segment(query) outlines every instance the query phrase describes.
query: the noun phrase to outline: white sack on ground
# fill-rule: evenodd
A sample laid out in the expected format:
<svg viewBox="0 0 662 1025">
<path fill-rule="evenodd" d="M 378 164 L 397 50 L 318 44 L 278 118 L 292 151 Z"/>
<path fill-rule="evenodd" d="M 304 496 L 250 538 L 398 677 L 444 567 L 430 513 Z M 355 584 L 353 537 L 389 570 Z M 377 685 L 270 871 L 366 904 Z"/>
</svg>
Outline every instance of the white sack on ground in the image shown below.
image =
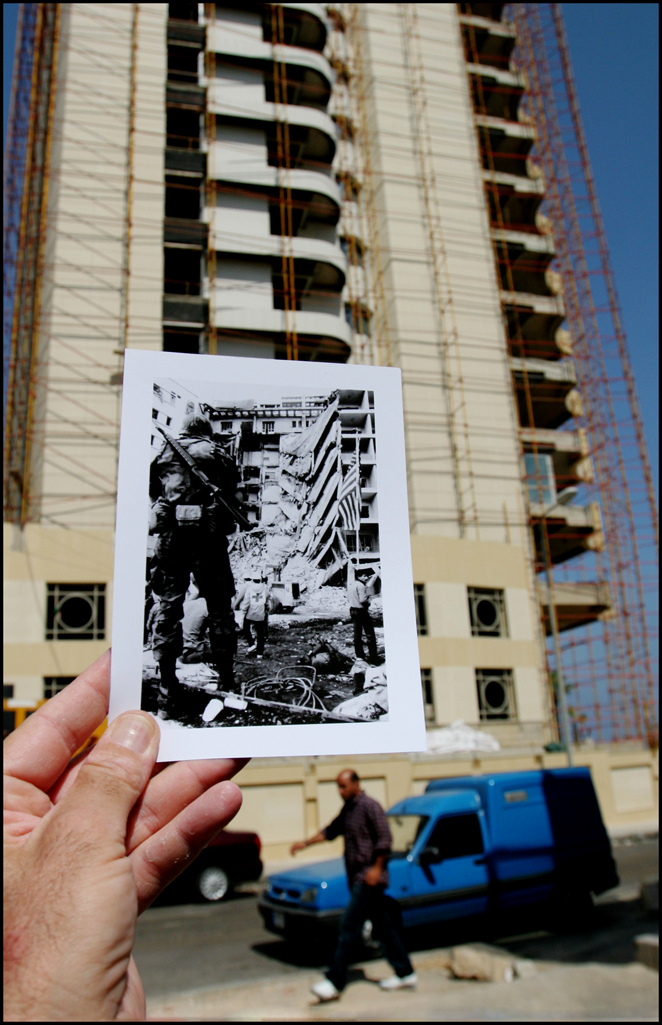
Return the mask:
<svg viewBox="0 0 662 1025">
<path fill-rule="evenodd" d="M 449 726 L 427 731 L 427 745 L 428 751 L 439 753 L 450 753 L 470 751 L 489 752 L 500 750 L 500 744 L 495 738 L 465 724 L 462 720 L 458 720 Z"/>
</svg>

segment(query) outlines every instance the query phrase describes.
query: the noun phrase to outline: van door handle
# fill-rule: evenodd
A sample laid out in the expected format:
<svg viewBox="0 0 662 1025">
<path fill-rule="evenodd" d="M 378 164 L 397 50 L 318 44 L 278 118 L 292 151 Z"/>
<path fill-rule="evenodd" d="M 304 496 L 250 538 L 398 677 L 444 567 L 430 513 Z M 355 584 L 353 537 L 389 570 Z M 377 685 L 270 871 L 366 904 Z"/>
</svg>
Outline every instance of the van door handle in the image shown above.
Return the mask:
<svg viewBox="0 0 662 1025">
<path fill-rule="evenodd" d="M 483 858 L 479 858 L 475 859 L 474 864 L 477 865 L 482 865 L 487 863 L 487 857 L 481 857 Z"/>
</svg>

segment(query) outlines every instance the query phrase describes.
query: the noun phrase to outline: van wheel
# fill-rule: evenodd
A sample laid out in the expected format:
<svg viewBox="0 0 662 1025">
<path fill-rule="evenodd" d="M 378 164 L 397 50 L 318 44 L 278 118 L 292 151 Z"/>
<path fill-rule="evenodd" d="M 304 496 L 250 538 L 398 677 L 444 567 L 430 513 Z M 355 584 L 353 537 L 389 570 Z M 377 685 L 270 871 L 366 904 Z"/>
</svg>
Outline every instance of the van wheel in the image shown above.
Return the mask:
<svg viewBox="0 0 662 1025">
<path fill-rule="evenodd" d="M 218 866 L 208 866 L 198 874 L 196 886 L 198 892 L 203 899 L 210 902 L 219 901 L 226 897 L 229 892 L 231 887 L 229 878 L 226 872 Z"/>
</svg>

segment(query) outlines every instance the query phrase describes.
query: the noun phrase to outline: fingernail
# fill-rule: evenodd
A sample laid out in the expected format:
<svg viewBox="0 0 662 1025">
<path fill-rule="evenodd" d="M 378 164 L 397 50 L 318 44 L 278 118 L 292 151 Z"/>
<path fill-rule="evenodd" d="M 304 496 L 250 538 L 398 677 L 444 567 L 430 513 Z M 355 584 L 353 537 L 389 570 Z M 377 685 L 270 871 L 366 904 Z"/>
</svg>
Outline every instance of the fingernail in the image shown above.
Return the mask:
<svg viewBox="0 0 662 1025">
<path fill-rule="evenodd" d="M 152 721 L 138 715 L 126 714 L 119 719 L 112 732 L 112 741 L 139 754 L 146 752 L 152 739 L 154 728 Z"/>
</svg>

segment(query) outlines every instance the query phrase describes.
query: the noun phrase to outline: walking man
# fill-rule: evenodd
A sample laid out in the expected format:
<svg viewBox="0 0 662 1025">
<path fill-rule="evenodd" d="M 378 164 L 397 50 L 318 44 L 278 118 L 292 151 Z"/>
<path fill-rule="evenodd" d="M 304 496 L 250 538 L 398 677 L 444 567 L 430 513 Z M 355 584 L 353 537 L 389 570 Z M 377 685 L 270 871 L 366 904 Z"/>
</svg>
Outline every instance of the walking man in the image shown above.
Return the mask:
<svg viewBox="0 0 662 1025">
<path fill-rule="evenodd" d="M 177 718 L 185 690 L 176 677 L 176 661 L 183 651 L 182 625 L 184 601 L 193 572 L 200 597 L 206 601 L 211 652 L 210 666 L 219 674 L 219 689 L 234 690 L 233 662 L 236 649 L 235 622 L 231 604 L 235 589 L 228 553 L 227 535 L 235 530 L 235 523 L 227 505 L 218 500 L 218 493 L 230 501 L 234 498 L 238 476 L 236 465 L 225 454 L 213 437 L 211 422 L 201 415 L 189 415 L 175 444 L 185 453 L 190 465 L 168 440 L 151 465 L 150 495 L 153 500 L 150 518 L 150 533 L 157 536 L 153 560 L 156 565 L 151 584 L 160 601 L 152 625 L 152 651 L 160 671 L 159 718 Z M 197 468 L 217 491 L 212 491 L 196 473 Z"/>
<path fill-rule="evenodd" d="M 369 589 L 378 578 L 378 572 L 369 568 L 357 568 L 353 562 L 348 565 L 348 574 L 347 591 L 350 608 L 350 613 L 354 630 L 354 646 L 357 659 L 365 660 L 365 653 L 363 643 L 363 632 L 367 640 L 369 655 L 368 661 L 375 666 L 379 663 L 374 626 L 369 611 L 370 594 Z"/>
<path fill-rule="evenodd" d="M 383 944 L 387 958 L 396 974 L 380 982 L 380 989 L 391 990 L 416 986 L 417 978 L 390 910 L 385 891 L 388 884 L 387 861 L 391 848 L 391 835 L 386 816 L 380 804 L 362 791 L 357 773 L 350 769 L 342 771 L 336 781 L 344 805 L 340 813 L 332 823 L 309 840 L 293 844 L 291 848 L 292 855 L 308 846 L 343 835 L 345 843 L 345 863 L 351 897 L 340 922 L 338 943 L 333 962 L 324 979 L 310 989 L 323 1002 L 338 999 L 347 982 L 347 970 L 361 935 L 364 921 L 371 920 L 374 931 Z"/>
</svg>

